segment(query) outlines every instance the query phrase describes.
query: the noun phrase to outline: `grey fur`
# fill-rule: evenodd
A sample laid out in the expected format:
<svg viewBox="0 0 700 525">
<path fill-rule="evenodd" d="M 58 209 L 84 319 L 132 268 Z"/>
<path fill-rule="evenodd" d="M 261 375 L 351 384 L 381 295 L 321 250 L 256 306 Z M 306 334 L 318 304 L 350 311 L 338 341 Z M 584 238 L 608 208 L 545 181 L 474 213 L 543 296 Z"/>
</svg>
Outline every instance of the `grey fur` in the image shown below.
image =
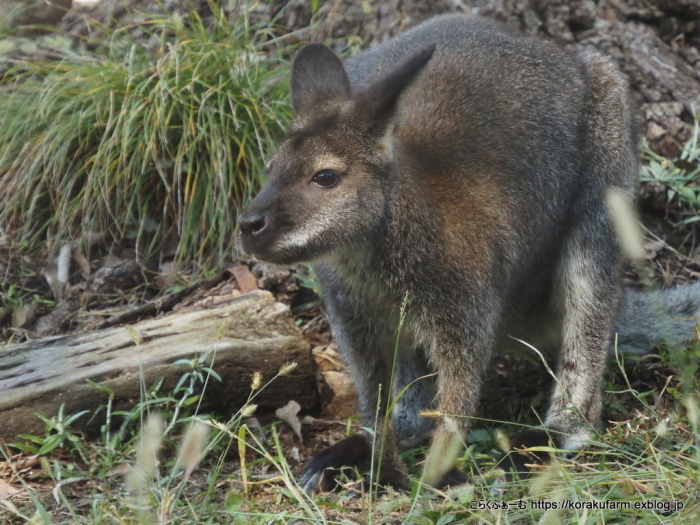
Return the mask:
<svg viewBox="0 0 700 525">
<path fill-rule="evenodd" d="M 600 418 L 602 376 L 620 296 L 619 269 L 622 260 L 604 204 L 604 192 L 613 187 L 632 200 L 637 180 L 636 139 L 625 80 L 608 59 L 593 51 L 570 56 L 552 44 L 510 34 L 482 20 L 459 15 L 440 16 L 343 63 L 317 43 L 301 48 L 292 67 L 292 97 L 297 114 L 289 135 L 271 162 L 269 182 L 239 219 L 243 250 L 259 259 L 282 263 L 312 261 L 320 278 L 334 334 L 355 381 L 366 426 L 378 428 L 386 441 L 380 481 L 401 485 L 403 479 L 395 450 L 396 440 L 418 435 L 432 426 L 417 413 L 434 400 L 442 415 L 428 462 L 426 482 L 436 485 L 451 466 L 450 436 L 465 434 L 477 407 L 480 385 L 493 352 L 516 345 L 513 336 L 540 348 L 559 349 L 558 381 L 544 426 L 558 445 L 578 446 Z M 308 491 L 323 480 L 325 469 L 349 462 L 360 464 L 362 452 L 355 439 L 344 451 L 342 442 L 313 458 L 302 481 Z M 402 300 L 408 298 L 393 381 L 393 393 L 434 369 L 438 378 L 418 380 L 398 403 L 392 421 L 382 416 L 388 405 L 397 329 Z"/>
<path fill-rule="evenodd" d="M 655 292 L 632 290 L 625 290 L 622 303 L 616 319 L 614 331 L 617 335 L 617 346 L 620 351 L 638 355 L 655 351 L 653 346 L 664 342 L 670 347 L 677 347 L 688 343 L 696 337 L 696 331 L 700 317 L 700 280 L 692 284 Z M 610 351 L 614 351 L 614 336 Z"/>
</svg>

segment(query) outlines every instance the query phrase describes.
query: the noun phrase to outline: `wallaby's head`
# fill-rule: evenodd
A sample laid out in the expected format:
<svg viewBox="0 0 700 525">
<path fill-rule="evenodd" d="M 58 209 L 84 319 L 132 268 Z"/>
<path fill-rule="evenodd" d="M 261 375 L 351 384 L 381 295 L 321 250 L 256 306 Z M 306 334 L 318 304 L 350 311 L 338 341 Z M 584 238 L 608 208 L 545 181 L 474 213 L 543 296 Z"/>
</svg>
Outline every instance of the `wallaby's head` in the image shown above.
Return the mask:
<svg viewBox="0 0 700 525">
<path fill-rule="evenodd" d="M 341 61 L 328 47 L 320 44 L 308 44 L 299 51 L 293 63 L 291 77 L 291 97 L 296 116 L 288 136 L 270 162 L 268 183 L 238 218 L 241 246 L 245 253 L 262 260 L 284 264 L 311 260 L 366 237 L 380 222 L 384 215 L 389 178 L 397 169 L 392 143 L 392 122 L 400 94 L 430 59 L 435 46 L 420 50 L 360 93 L 353 93 L 347 73 Z"/>
</svg>

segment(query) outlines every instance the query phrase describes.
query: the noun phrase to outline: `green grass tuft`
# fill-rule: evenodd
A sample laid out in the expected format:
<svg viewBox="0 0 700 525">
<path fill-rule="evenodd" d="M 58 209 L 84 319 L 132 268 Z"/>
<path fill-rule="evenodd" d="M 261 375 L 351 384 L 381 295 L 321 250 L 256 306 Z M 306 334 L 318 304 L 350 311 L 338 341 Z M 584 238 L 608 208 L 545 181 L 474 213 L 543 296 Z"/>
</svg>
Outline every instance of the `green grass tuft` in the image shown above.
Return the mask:
<svg viewBox="0 0 700 525">
<path fill-rule="evenodd" d="M 135 237 L 141 258 L 163 253 L 165 245 L 177 242 L 177 258 L 205 264 L 226 253 L 240 208 L 259 189 L 264 168 L 264 157 L 289 119 L 288 91 L 280 52 L 262 44 L 270 39 L 264 28 L 250 27 L 244 11 L 231 23 L 212 1 L 213 21 L 205 21 L 194 12 L 184 17 L 165 17 L 149 20 L 143 27 L 157 44 L 154 48 L 127 42 L 119 29 L 111 32 L 102 28 L 109 46 L 95 55 L 72 54 L 60 62 L 30 61 L 17 65 L 0 79 L 0 226 L 14 235 L 22 252 L 32 254 L 88 232 L 102 232 L 118 242 Z"/>
</svg>

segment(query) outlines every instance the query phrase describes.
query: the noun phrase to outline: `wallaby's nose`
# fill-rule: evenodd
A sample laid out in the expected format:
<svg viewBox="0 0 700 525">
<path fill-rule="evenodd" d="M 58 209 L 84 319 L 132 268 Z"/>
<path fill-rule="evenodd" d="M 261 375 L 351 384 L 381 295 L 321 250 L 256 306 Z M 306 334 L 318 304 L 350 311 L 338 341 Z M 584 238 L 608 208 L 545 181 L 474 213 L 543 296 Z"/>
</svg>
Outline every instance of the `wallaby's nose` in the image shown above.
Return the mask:
<svg viewBox="0 0 700 525">
<path fill-rule="evenodd" d="M 257 212 L 248 212 L 240 215 L 237 221 L 241 231 L 245 235 L 252 235 L 259 234 L 267 226 L 268 220 L 264 214 Z"/>
</svg>

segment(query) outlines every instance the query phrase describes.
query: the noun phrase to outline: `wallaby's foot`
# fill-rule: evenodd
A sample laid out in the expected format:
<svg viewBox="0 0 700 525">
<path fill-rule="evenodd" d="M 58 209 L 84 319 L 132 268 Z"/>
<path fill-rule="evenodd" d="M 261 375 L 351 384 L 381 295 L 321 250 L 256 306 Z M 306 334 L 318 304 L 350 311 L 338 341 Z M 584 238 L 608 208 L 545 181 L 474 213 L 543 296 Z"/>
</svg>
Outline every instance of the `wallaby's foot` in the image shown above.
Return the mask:
<svg viewBox="0 0 700 525">
<path fill-rule="evenodd" d="M 343 469 L 357 467 L 363 470 L 369 468 L 372 451 L 368 440 L 361 434 L 356 434 L 316 454 L 308 464 L 301 478 L 301 484 L 304 491 L 308 494 L 320 491 L 327 492 L 334 490 L 339 487 L 336 478 Z M 385 461 L 381 468 L 378 482 L 379 486 L 390 486 L 396 489 L 406 488 L 407 480 L 404 474 L 396 467 Z"/>
<path fill-rule="evenodd" d="M 549 430 L 545 428 L 533 428 L 519 434 L 511 440 L 511 452 L 498 464 L 507 472 L 506 476 L 509 480 L 516 476 L 522 479 L 530 476 L 533 472 L 532 466 L 547 464 L 551 458 L 550 452 L 546 450 L 531 450 L 533 449 L 553 446 L 558 449 L 562 449 L 566 451 L 575 451 L 582 447 L 592 436 L 590 431 L 580 428 L 574 429 L 567 432 Z M 569 454 L 565 452 L 565 456 Z"/>
</svg>

